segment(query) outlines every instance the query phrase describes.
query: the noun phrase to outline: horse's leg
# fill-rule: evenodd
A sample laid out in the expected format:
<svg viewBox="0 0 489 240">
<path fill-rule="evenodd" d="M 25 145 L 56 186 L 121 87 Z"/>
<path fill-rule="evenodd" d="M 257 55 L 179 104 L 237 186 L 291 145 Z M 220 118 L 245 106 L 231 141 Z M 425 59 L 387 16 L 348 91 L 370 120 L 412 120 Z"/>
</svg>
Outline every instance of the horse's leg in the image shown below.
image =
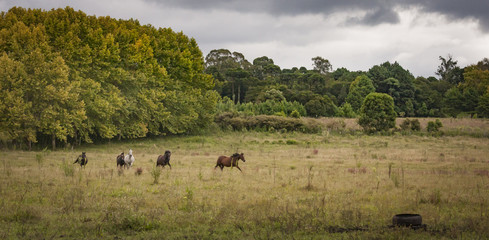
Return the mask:
<svg viewBox="0 0 489 240">
<path fill-rule="evenodd" d="M 169 162 L 168 164 L 170 168 L 171 170 L 172 168 L 170 164 Z"/>
<path fill-rule="evenodd" d="M 236 168 L 240 170 L 241 173 L 242 171 L 239 166 L 236 166 Z"/>
<path fill-rule="evenodd" d="M 221 163 L 217 162 L 215 167 L 214 170 L 218 167 L 221 165 L 219 164 Z"/>
</svg>

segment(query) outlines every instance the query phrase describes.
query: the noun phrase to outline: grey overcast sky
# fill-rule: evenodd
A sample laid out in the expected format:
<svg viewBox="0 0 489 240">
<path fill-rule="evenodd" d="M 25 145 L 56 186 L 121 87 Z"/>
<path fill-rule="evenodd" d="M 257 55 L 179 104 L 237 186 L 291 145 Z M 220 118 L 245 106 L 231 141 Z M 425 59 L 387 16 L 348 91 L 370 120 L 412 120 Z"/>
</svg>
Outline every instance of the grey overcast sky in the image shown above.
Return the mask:
<svg viewBox="0 0 489 240">
<path fill-rule="evenodd" d="M 305 67 L 311 70 L 313 57 L 320 56 L 329 60 L 334 69 L 344 67 L 352 71 L 367 70 L 373 66 L 388 61 L 392 62 L 397 61 L 416 76 L 432 76 L 440 63 L 439 56 L 447 57 L 450 53 L 461 67 L 476 63 L 489 55 L 489 0 L 316 0 L 82 0 L 0 0 L 0 11 L 6 11 L 15 5 L 27 8 L 41 8 L 47 10 L 69 6 L 77 10 L 81 10 L 89 15 L 108 16 L 118 19 L 138 19 L 141 24 L 150 24 L 155 27 L 170 28 L 177 32 L 181 31 L 188 36 L 196 39 L 204 55 L 215 49 L 223 48 L 242 53 L 251 63 L 256 57 L 266 56 L 272 59 L 280 68 Z"/>
</svg>

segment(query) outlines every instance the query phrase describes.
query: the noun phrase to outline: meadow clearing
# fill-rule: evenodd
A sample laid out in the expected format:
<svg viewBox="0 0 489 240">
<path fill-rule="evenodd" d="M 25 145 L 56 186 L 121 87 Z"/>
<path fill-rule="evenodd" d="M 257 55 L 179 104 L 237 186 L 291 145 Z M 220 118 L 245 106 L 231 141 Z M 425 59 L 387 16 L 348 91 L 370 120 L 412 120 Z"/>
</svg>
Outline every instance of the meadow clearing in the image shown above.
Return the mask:
<svg viewBox="0 0 489 240">
<path fill-rule="evenodd" d="M 172 136 L 148 139 L 85 145 L 74 149 L 34 151 L 3 150 L 0 157 L 0 239 L 9 239 L 252 239 L 439 239 L 448 238 L 471 239 L 489 239 L 489 137 L 412 135 L 370 136 L 362 134 L 339 134 L 327 131 L 317 134 L 306 134 L 291 132 L 237 132 L 217 131 L 202 136 Z M 427 230 L 391 227 L 393 215 L 400 213 L 419 213 Z M 247 162 L 239 162 L 242 172 L 235 168 L 214 169 L 218 155 L 230 155 L 235 152 L 244 153 Z M 122 151 L 126 152 L 131 148 L 136 160 L 131 170 L 116 169 L 116 156 Z M 173 168 L 155 169 L 156 158 L 166 150 L 172 150 L 171 163 Z M 86 151 L 89 161 L 85 169 L 72 163 L 82 151 Z"/>
</svg>

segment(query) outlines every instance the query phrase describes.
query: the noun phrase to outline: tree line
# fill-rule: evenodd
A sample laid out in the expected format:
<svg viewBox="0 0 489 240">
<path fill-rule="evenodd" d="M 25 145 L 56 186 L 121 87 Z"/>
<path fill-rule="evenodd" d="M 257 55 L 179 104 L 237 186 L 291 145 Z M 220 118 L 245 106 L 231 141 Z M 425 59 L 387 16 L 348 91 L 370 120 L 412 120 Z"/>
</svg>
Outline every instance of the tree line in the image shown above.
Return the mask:
<svg viewBox="0 0 489 240">
<path fill-rule="evenodd" d="M 258 104 L 268 101 L 276 101 L 297 102 L 306 109 L 306 116 L 317 117 L 323 116 L 330 117 L 357 117 L 365 97 L 370 93 L 375 92 L 388 94 L 393 98 L 395 113 L 401 117 L 489 117 L 489 60 L 485 58 L 477 63 L 462 68 L 458 66 L 452 56 L 440 57 L 441 64 L 436 71 L 436 77 L 416 77 L 398 63 L 386 62 L 372 67 L 367 71 L 350 71 L 345 68 L 338 68 L 333 71 L 330 61 L 319 56 L 312 58 L 313 68 L 309 70 L 304 67 L 287 69 L 282 69 L 274 64 L 273 60 L 265 56 L 254 59 L 252 63 L 246 60 L 243 54 L 238 52 L 232 52 L 226 49 L 217 49 L 211 51 L 206 57 L 206 73 L 212 74 L 216 80 L 216 89 L 220 94 L 224 102 L 231 101 L 238 105 L 253 103 Z"/>
<path fill-rule="evenodd" d="M 176 134 L 199 130 L 213 121 L 215 105 L 219 97 L 214 88 L 213 76 L 204 73 L 204 57 L 195 40 L 169 28 L 156 28 L 150 25 L 142 25 L 136 20 L 116 20 L 109 17 L 90 16 L 69 7 L 47 11 L 16 7 L 0 14 L 0 140 L 5 144 L 29 146 L 38 141 L 56 146 L 56 142 L 77 144 L 102 139 L 144 137 L 150 135 Z"/>
<path fill-rule="evenodd" d="M 91 16 L 71 8 L 46 10 L 15 7 L 0 15 L 0 144 L 29 147 L 39 141 L 41 145 L 63 143 L 77 144 L 99 140 L 122 139 L 199 131 L 215 121 L 215 112 L 241 112 L 247 115 L 309 116 L 314 117 L 328 116 L 357 117 L 366 96 L 373 92 L 384 93 L 393 97 L 395 114 L 402 117 L 436 117 L 455 116 L 489 117 L 489 59 L 484 59 L 477 63 L 461 68 L 451 56 L 440 58 L 441 63 L 436 72 L 437 77 L 416 77 L 397 63 L 386 62 L 372 67 L 367 71 L 350 71 L 344 67 L 333 70 L 330 61 L 320 56 L 312 58 L 313 69 L 301 68 L 282 69 L 265 55 L 249 62 L 242 53 L 221 49 L 213 50 L 204 57 L 195 39 L 168 28 L 156 28 L 150 25 L 141 25 L 136 19 L 118 20 L 108 17 Z"/>
</svg>

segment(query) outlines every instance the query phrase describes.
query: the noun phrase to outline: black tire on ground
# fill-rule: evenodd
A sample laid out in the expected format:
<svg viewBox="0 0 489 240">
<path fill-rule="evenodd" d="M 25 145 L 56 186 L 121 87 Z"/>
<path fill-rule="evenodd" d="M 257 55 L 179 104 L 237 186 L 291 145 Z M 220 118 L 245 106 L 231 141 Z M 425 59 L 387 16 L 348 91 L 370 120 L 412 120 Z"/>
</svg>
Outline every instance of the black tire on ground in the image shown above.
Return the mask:
<svg viewBox="0 0 489 240">
<path fill-rule="evenodd" d="M 418 226 L 422 225 L 422 217 L 418 214 L 398 214 L 394 216 L 392 220 L 394 226 Z"/>
</svg>

